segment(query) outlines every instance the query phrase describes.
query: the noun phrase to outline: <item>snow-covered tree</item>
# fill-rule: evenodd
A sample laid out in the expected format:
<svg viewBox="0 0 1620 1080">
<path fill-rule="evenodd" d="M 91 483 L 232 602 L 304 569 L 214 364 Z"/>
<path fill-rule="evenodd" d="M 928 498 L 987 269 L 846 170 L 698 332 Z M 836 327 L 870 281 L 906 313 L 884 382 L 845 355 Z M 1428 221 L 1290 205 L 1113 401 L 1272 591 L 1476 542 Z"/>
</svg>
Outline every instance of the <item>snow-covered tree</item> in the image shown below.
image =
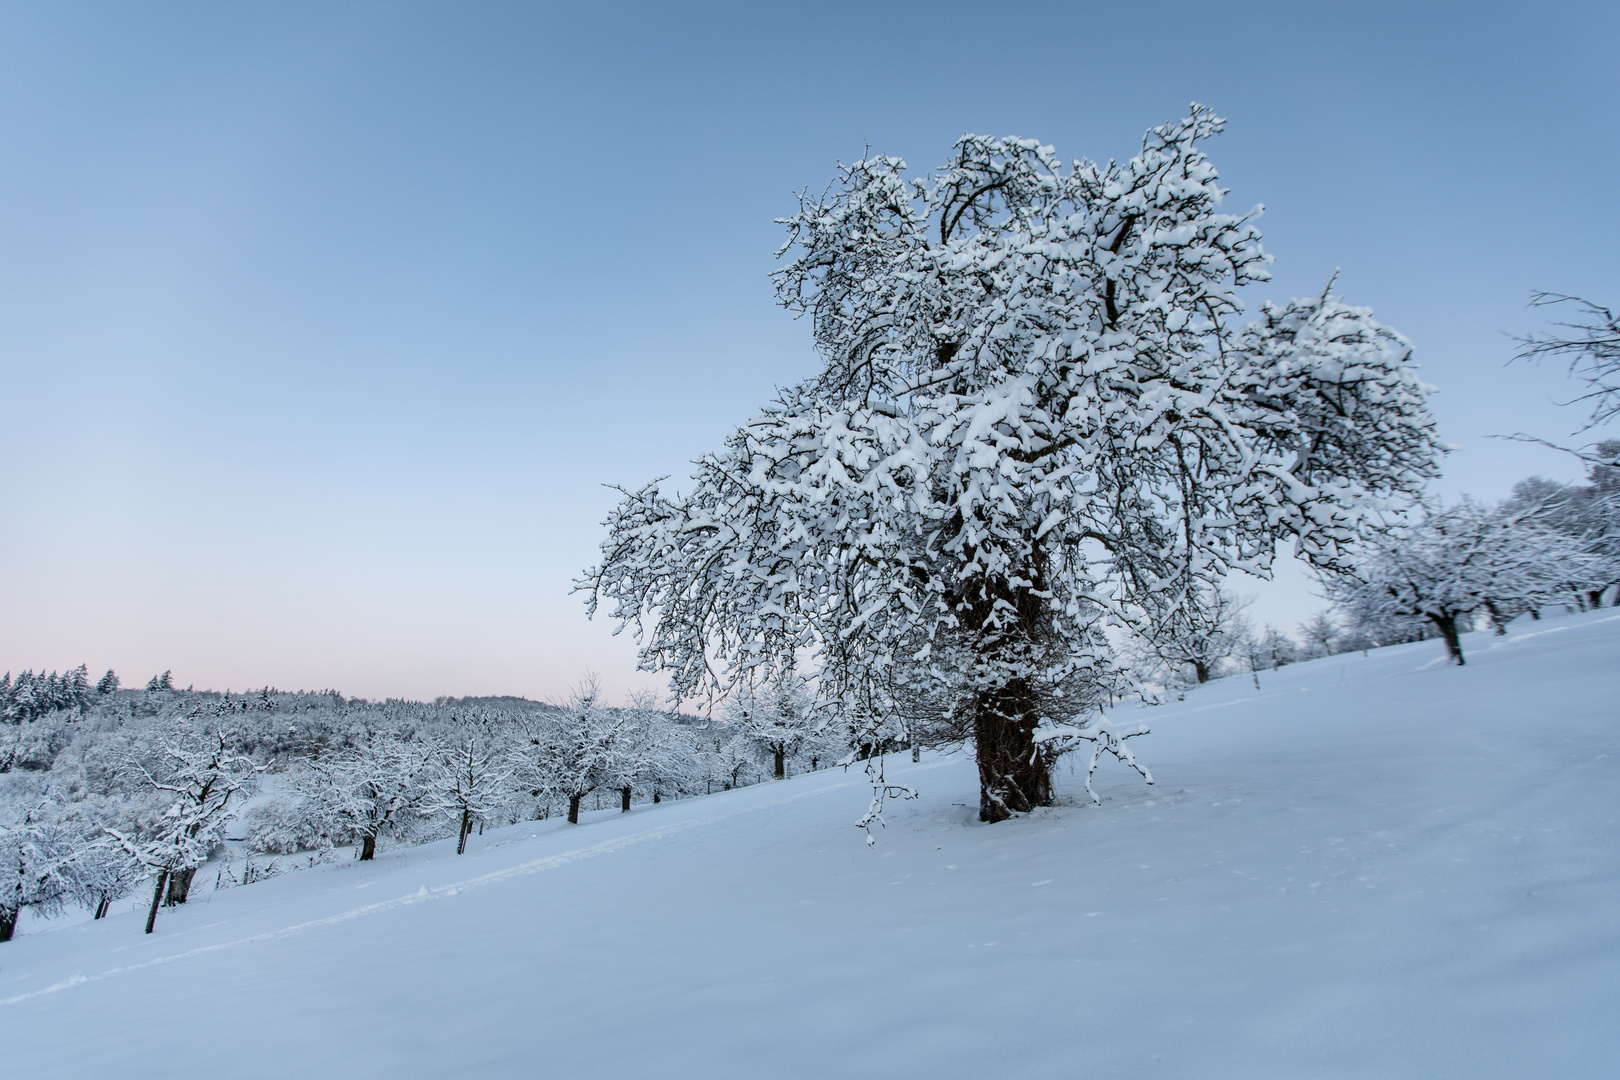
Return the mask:
<svg viewBox="0 0 1620 1080">
<path fill-rule="evenodd" d="M 642 634 L 642 667 L 669 670 L 677 696 L 725 691 L 810 660 L 821 699 L 847 715 L 892 716 L 884 687 L 904 664 L 962 681 L 973 720 L 984 820 L 998 820 L 1051 798 L 1047 763 L 1033 737 L 1054 697 L 1041 692 L 1107 657 L 1106 623 L 1136 624 L 1237 569 L 1266 574 L 1280 539 L 1317 564 L 1331 564 L 1354 534 L 1364 497 L 1411 494 L 1434 471 L 1438 445 L 1405 339 L 1329 293 L 1262 309 L 1259 321 L 1239 327 L 1237 287 L 1267 278 L 1255 216 L 1223 213 L 1217 174 L 1197 145 L 1223 127 L 1211 111 L 1196 106 L 1185 119 L 1148 131 L 1141 153 L 1125 162 L 1064 164 L 1034 140 L 963 136 L 944 169 L 912 181 L 899 158 L 873 156 L 844 167 L 828 196 L 805 199 L 792 217 L 776 289 L 785 307 L 810 316 L 824 367 L 698 462 L 692 490 L 677 496 L 652 485 L 629 492 L 610 516 L 600 564 L 580 582 L 590 602 Z M 932 655 L 944 638 L 956 643 L 949 673 Z"/>
<path fill-rule="evenodd" d="M 108 830 L 130 853 L 158 875 L 157 893 L 167 884 L 167 904 L 185 903 L 196 870 L 223 839 L 225 827 L 232 816 L 232 799 L 249 787 L 259 769 L 250 759 L 236 752 L 224 731 L 202 732 L 183 729 L 157 738 L 148 750 L 129 754 L 125 766 L 142 781 L 149 794 L 167 807 L 156 825 L 137 834 Z"/>
<path fill-rule="evenodd" d="M 727 725 L 717 725 L 704 731 L 700 753 L 704 770 L 710 782 L 706 790 L 712 790 L 713 783 L 718 783 L 723 791 L 753 783 L 752 774 L 758 763 L 756 748 L 735 729 Z"/>
<path fill-rule="evenodd" d="M 232 818 L 232 798 L 248 787 L 257 769 L 252 760 L 234 752 L 223 732 L 201 732 L 186 728 L 158 736 L 150 746 L 136 748 L 123 754 L 121 771 L 141 790 L 154 813 L 141 813 L 139 807 L 130 807 L 129 821 L 103 825 L 103 832 L 155 879 L 145 932 L 152 933 L 159 903 L 185 903 L 196 871 L 222 841 L 226 823 Z"/>
<path fill-rule="evenodd" d="M 694 782 L 697 768 L 694 743 L 690 738 L 677 731 L 668 712 L 660 707 L 656 698 L 652 693 L 640 692 L 633 695 L 623 711 L 625 722 L 616 745 L 613 785 L 621 794 L 621 810 L 629 811 L 632 785 L 646 789 L 654 803 L 660 802 L 666 794 L 678 793 Z"/>
<path fill-rule="evenodd" d="M 440 751 L 429 775 L 423 813 L 447 813 L 458 819 L 458 855 L 464 853 L 472 829 L 504 807 L 510 796 L 509 782 L 511 775 L 510 759 L 505 747 L 495 743 L 487 730 L 479 730 L 480 725 L 459 735 Z"/>
<path fill-rule="evenodd" d="M 1563 484 L 1532 477 L 1515 485 L 1513 496 L 1506 505 L 1515 512 L 1530 512 L 1538 521 L 1571 539 L 1591 558 L 1591 568 L 1597 583 L 1582 598 L 1588 607 L 1602 607 L 1604 592 L 1620 583 L 1620 440 L 1606 440 L 1598 443 L 1591 453 L 1583 455 L 1589 469 L 1587 484 Z M 1620 605 L 1620 594 L 1614 601 Z"/>
<path fill-rule="evenodd" d="M 1495 608 L 1500 614 L 1549 602 L 1583 588 L 1590 579 L 1591 559 L 1564 536 L 1537 522 L 1533 511 L 1492 510 L 1466 498 L 1451 507 L 1424 506 L 1414 519 L 1370 529 L 1355 567 L 1323 575 L 1328 598 L 1348 611 L 1353 621 L 1376 624 L 1415 619 L 1428 620 L 1444 640 L 1451 660 L 1461 666 L 1465 661 L 1459 637 L 1474 613 Z"/>
<path fill-rule="evenodd" d="M 296 783 L 300 793 L 307 799 L 313 813 L 359 841 L 359 860 L 373 859 L 379 838 L 407 826 L 425 812 L 429 800 L 434 746 L 418 740 L 408 740 L 385 728 L 367 732 L 365 738 L 356 745 L 316 760 Z"/>
<path fill-rule="evenodd" d="M 8 671 L 0 680 L 0 721 L 16 724 L 26 723 L 61 710 L 83 710 L 91 695 L 86 666 L 82 665 L 64 674 L 23 671 L 13 680 Z"/>
<path fill-rule="evenodd" d="M 811 702 L 801 683 L 790 669 L 780 673 L 763 686 L 743 688 L 728 703 L 726 719 L 737 734 L 770 758 L 776 780 L 786 777 L 786 762 L 812 734 L 816 726 Z"/>
<path fill-rule="evenodd" d="M 1342 631 L 1329 611 L 1318 611 L 1315 615 L 1299 626 L 1299 636 L 1303 644 L 1303 655 L 1306 660 L 1333 655 L 1335 647 L 1342 636 Z"/>
<path fill-rule="evenodd" d="M 1197 684 L 1206 683 L 1221 663 L 1236 652 L 1249 626 L 1241 613 L 1251 602 L 1217 585 L 1199 587 L 1193 594 L 1164 612 L 1163 618 L 1151 621 L 1141 637 L 1158 660 L 1174 669 L 1192 668 Z"/>
<path fill-rule="evenodd" d="M 83 841 L 75 853 L 72 865 L 72 900 L 92 912 L 92 919 L 101 919 L 107 915 L 111 903 L 130 894 L 146 876 L 146 867 L 122 845 L 108 837 L 101 837 L 98 842 Z"/>
<path fill-rule="evenodd" d="M 524 737 L 514 755 L 515 775 L 535 793 L 566 800 L 568 823 L 577 825 L 583 797 L 603 787 L 622 782 L 627 770 L 621 767 L 627 718 L 621 713 L 603 706 L 598 682 L 592 677 L 585 679 L 562 708 L 528 718 L 524 725 Z"/>
<path fill-rule="evenodd" d="M 57 807 L 46 797 L 19 804 L 0 803 L 0 943 L 12 939 L 20 912 L 29 907 L 46 916 L 59 912 L 75 890 L 74 865 L 84 846 L 76 831 L 61 821 Z"/>
</svg>

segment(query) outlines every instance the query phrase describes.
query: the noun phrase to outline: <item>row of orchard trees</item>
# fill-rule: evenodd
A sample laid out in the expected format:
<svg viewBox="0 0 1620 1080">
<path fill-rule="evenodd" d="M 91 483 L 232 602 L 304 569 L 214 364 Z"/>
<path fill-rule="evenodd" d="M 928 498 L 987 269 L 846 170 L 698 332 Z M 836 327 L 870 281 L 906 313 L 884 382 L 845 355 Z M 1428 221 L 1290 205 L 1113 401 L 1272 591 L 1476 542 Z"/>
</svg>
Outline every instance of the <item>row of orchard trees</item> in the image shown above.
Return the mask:
<svg viewBox="0 0 1620 1080">
<path fill-rule="evenodd" d="M 1245 602 L 1226 587 L 1212 586 L 1199 590 L 1190 602 L 1143 628 L 1129 653 L 1137 673 L 1190 677 L 1200 683 L 1225 670 L 1260 671 L 1332 653 L 1434 638 L 1442 640 L 1453 663 L 1465 663 L 1460 635 L 1483 624 L 1502 634 L 1517 616 L 1537 618 L 1548 605 L 1583 611 L 1620 600 L 1620 441 L 1604 441 L 1590 455 L 1587 482 L 1567 485 L 1533 477 L 1517 485 L 1511 498 L 1491 506 L 1466 498 L 1452 504 L 1425 500 L 1405 513 L 1365 523 L 1347 559 L 1319 576 L 1323 592 L 1334 607 L 1299 627 L 1298 640 L 1270 626 L 1256 627 L 1244 616 Z"/>
<path fill-rule="evenodd" d="M 46 916 L 78 903 L 101 918 L 114 901 L 149 887 L 146 927 L 151 931 L 160 906 L 186 902 L 200 867 L 219 852 L 229 832 L 258 853 L 284 854 L 353 845 L 358 859 L 372 859 L 380 845 L 456 837 L 458 854 L 484 826 L 562 815 L 575 824 L 590 798 L 628 811 L 634 803 L 707 794 L 850 756 L 851 737 L 817 718 L 798 684 L 789 676 L 735 697 L 713 721 L 670 714 L 645 697 L 624 708 L 607 707 L 589 681 L 561 707 L 505 698 L 422 703 L 349 701 L 334 693 L 229 695 L 166 689 L 155 679 L 144 691 L 88 690 L 65 707 L 0 724 L 0 941 L 10 939 L 25 908 Z"/>
<path fill-rule="evenodd" d="M 1354 632 L 1376 645 L 1435 635 L 1441 637 L 1454 664 L 1466 662 L 1459 635 L 1482 621 L 1502 634 L 1511 620 L 1525 613 L 1538 618 L 1540 607 L 1557 604 L 1576 609 L 1599 607 L 1620 581 L 1620 440 L 1599 443 L 1586 484 L 1562 485 L 1535 478 L 1518 485 L 1512 498 L 1492 507 L 1465 498 L 1455 504 L 1427 503 L 1404 517 L 1368 528 L 1354 564 L 1322 576 L 1325 591 Z"/>
</svg>

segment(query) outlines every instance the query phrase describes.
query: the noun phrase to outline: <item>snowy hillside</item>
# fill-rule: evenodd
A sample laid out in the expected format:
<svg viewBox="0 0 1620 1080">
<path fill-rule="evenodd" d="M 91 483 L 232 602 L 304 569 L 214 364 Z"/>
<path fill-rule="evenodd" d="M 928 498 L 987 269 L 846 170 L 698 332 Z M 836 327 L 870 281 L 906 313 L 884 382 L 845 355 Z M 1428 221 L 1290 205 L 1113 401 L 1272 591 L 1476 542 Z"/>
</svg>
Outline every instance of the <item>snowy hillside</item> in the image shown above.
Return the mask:
<svg viewBox="0 0 1620 1080">
<path fill-rule="evenodd" d="M 874 849 L 852 825 L 869 798 L 859 773 L 822 772 L 698 799 L 488 832 L 458 858 L 451 840 L 211 893 L 161 915 L 150 938 L 130 911 L 93 923 L 37 924 L 0 949 L 0 1076 L 154 1076 L 199 1070 L 228 1077 L 640 1076 L 1600 1077 L 1620 1063 L 1620 614 L 1606 610 L 1467 637 L 1467 667 L 1449 667 L 1437 641 L 1321 660 L 1207 685 L 1176 704 L 1125 714 L 1154 726 L 1133 748 L 1158 780 L 1152 788 L 1110 761 L 1099 772 L 1100 807 L 1070 805 L 987 827 L 976 822 L 977 779 L 966 755 L 897 762 L 892 772 L 921 790 L 921 800 L 893 805 Z"/>
</svg>

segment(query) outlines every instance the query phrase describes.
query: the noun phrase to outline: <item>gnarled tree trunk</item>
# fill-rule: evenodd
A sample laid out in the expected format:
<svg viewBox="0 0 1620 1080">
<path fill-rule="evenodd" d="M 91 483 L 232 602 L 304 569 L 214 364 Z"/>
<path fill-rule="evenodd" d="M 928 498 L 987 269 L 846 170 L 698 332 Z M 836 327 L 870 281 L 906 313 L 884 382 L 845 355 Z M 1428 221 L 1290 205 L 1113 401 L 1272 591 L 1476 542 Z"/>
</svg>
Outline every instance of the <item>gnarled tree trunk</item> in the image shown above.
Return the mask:
<svg viewBox="0 0 1620 1080">
<path fill-rule="evenodd" d="M 975 713 L 975 741 L 981 791 L 980 820 L 993 823 L 1052 802 L 1051 776 L 1033 738 L 1037 722 L 1036 699 L 1025 679 L 1014 679 L 1004 686 L 980 694 Z"/>
<path fill-rule="evenodd" d="M 999 685 L 980 690 L 974 703 L 974 731 L 981 792 L 980 820 L 994 823 L 1053 802 L 1050 771 L 1033 738 L 1039 719 L 1039 697 L 1028 677 L 1014 675 Z M 965 630 L 979 638 L 978 651 L 985 668 L 1019 668 L 1035 660 L 1038 650 L 1034 641 L 1046 616 L 1040 592 L 1044 586 L 1038 551 L 1024 575 L 1025 583 L 1015 587 L 1004 578 L 981 579 L 967 594 L 969 602 L 960 609 Z"/>
<path fill-rule="evenodd" d="M 373 860 L 375 854 L 377 839 L 376 834 L 366 834 L 362 839 L 361 853 L 359 857 L 361 861 Z"/>
</svg>

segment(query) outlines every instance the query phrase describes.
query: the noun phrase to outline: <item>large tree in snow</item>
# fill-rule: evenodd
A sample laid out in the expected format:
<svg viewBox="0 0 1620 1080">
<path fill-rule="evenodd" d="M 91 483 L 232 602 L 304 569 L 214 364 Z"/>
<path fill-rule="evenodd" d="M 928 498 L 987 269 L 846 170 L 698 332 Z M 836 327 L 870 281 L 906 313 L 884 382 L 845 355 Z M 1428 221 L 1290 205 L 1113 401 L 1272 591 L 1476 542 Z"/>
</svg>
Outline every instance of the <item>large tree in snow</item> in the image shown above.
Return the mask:
<svg viewBox="0 0 1620 1080">
<path fill-rule="evenodd" d="M 1365 499 L 1412 494 L 1435 469 L 1437 444 L 1406 340 L 1329 293 L 1263 308 L 1258 321 L 1239 326 L 1237 287 L 1268 278 L 1254 213 L 1225 214 L 1216 172 L 1197 145 L 1223 127 L 1214 113 L 1196 105 L 1185 119 L 1150 130 L 1130 161 L 1064 163 L 1034 140 L 963 136 L 943 169 L 914 180 L 898 158 L 874 156 L 843 167 L 826 195 L 801 199 L 775 279 L 781 304 L 810 317 L 823 368 L 732 434 L 722 452 L 701 458 L 686 494 L 651 485 L 629 492 L 610 516 L 601 561 L 581 583 L 590 603 L 642 634 L 642 667 L 669 670 L 677 696 L 723 692 L 797 666 L 811 672 L 823 709 L 888 723 L 895 686 L 933 678 L 955 698 L 951 710 L 970 719 L 981 781 L 980 817 L 994 821 L 1050 800 L 1049 760 L 1035 737 L 1042 723 L 1068 724 L 1074 684 L 1106 665 L 1108 623 L 1150 626 L 1234 569 L 1266 574 L 1280 539 L 1317 564 L 1330 565 L 1353 534 Z"/>
</svg>

